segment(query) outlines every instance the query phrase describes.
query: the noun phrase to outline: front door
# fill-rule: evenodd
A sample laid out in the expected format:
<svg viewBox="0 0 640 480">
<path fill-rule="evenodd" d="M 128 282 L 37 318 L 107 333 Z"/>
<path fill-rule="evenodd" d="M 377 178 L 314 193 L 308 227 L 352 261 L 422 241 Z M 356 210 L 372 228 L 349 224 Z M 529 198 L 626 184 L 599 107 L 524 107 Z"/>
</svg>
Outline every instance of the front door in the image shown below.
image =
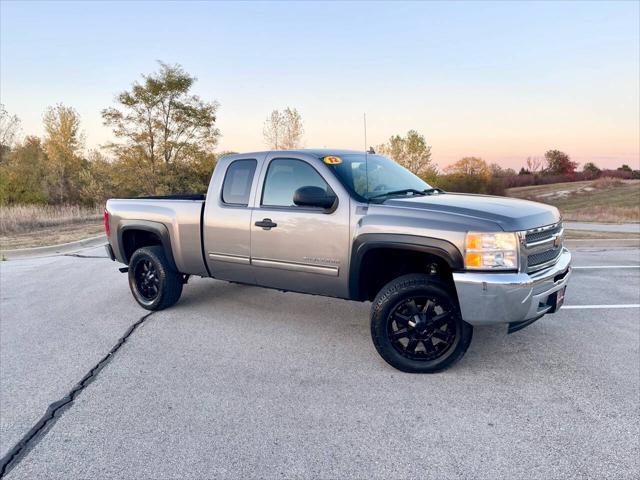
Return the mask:
<svg viewBox="0 0 640 480">
<path fill-rule="evenodd" d="M 251 219 L 251 261 L 258 285 L 281 289 L 342 297 L 348 296 L 349 207 L 349 196 L 334 178 L 326 178 L 318 172 L 323 165 L 316 159 L 290 158 L 273 158 L 268 161 Z M 329 210 L 296 206 L 293 201 L 294 192 L 300 187 L 313 186 L 332 191 L 338 196 L 337 206 Z"/>
</svg>

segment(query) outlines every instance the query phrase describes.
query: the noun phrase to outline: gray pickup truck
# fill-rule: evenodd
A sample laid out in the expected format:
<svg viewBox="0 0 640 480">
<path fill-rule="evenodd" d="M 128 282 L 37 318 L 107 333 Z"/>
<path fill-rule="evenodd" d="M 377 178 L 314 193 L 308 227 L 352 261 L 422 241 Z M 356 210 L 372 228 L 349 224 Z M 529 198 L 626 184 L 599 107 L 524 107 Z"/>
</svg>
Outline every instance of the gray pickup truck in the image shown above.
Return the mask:
<svg viewBox="0 0 640 480">
<path fill-rule="evenodd" d="M 213 173 L 207 194 L 108 200 L 104 216 L 110 258 L 125 264 L 133 297 L 146 310 L 161 310 L 176 303 L 191 274 L 283 290 L 371 302 L 371 332 L 374 346 L 386 362 L 402 371 L 426 373 L 442 370 L 461 358 L 470 344 L 474 326 L 505 323 L 511 333 L 560 308 L 570 274 L 571 253 L 563 246 L 563 226 L 557 208 L 528 201 L 489 196 L 447 193 L 432 187 L 390 159 L 372 153 L 340 150 L 298 150 L 234 154 L 220 159 Z"/>
</svg>

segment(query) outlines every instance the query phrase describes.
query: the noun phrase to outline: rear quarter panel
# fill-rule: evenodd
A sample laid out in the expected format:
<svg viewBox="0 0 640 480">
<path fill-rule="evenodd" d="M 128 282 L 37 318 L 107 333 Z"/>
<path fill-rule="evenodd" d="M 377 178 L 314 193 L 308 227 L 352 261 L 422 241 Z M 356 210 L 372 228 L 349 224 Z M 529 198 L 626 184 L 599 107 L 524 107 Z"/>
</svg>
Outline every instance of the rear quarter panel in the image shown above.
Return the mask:
<svg viewBox="0 0 640 480">
<path fill-rule="evenodd" d="M 125 262 L 122 246 L 119 243 L 119 232 L 122 228 L 123 221 L 135 222 L 137 220 L 154 222 L 163 225 L 168 231 L 175 263 L 179 271 L 183 273 L 208 276 L 207 271 L 202 258 L 200 224 L 203 201 L 199 200 L 170 200 L 148 199 L 111 199 L 107 203 L 106 209 L 109 214 L 111 230 L 109 240 L 119 261 Z"/>
</svg>

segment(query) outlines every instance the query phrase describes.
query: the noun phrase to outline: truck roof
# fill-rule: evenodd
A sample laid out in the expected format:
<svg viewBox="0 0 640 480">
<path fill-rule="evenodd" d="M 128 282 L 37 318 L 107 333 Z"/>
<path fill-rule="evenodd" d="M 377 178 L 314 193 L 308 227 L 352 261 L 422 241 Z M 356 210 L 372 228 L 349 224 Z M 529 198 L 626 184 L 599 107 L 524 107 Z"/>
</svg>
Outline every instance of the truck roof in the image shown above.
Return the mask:
<svg viewBox="0 0 640 480">
<path fill-rule="evenodd" d="M 344 149 L 330 149 L 326 148 L 322 149 L 317 149 L 314 148 L 310 149 L 277 150 L 268 150 L 230 154 L 226 156 L 244 155 L 242 156 L 270 153 L 276 153 L 284 155 L 294 153 L 298 153 L 311 155 L 320 158 L 328 156 L 337 156 L 349 154 L 365 154 L 365 151 Z"/>
</svg>

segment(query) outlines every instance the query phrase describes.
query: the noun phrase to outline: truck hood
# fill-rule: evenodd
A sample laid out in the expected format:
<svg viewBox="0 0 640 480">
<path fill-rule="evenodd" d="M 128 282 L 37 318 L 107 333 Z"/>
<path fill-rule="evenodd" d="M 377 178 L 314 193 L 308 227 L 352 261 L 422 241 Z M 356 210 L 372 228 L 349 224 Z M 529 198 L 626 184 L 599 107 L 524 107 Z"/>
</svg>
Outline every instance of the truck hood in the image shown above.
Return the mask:
<svg viewBox="0 0 640 480">
<path fill-rule="evenodd" d="M 398 207 L 402 207 L 474 218 L 495 222 L 505 231 L 520 231 L 548 225 L 558 222 L 560 218 L 559 211 L 555 207 L 531 201 L 503 197 L 469 194 L 461 194 L 448 193 L 442 194 L 404 198 L 391 198 L 385 201 L 383 205 Z"/>
</svg>

